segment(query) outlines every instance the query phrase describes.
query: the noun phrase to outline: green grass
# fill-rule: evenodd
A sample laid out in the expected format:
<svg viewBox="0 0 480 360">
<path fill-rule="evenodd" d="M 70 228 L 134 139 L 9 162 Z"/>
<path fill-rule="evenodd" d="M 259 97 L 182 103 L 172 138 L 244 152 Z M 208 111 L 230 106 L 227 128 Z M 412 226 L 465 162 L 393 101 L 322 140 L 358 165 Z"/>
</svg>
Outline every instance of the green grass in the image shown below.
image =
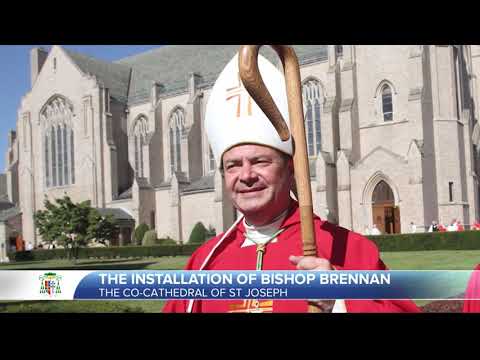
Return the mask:
<svg viewBox="0 0 480 360">
<path fill-rule="evenodd" d="M 395 252 L 386 252 L 381 254 L 382 259 L 389 268 L 393 270 L 473 270 L 476 264 L 480 264 L 480 250 L 436 250 L 434 251 Z"/>
<path fill-rule="evenodd" d="M 13 301 L 9 302 L 0 303 L 0 312 L 17 313 L 19 312 L 24 313 L 98 313 L 139 313 L 148 312 L 139 304 L 130 304 L 126 302 L 114 301 L 27 301 L 17 302 Z"/>
<path fill-rule="evenodd" d="M 166 270 L 170 269 L 172 270 L 183 269 L 188 259 L 188 256 L 180 256 L 176 257 L 145 258 L 127 259 L 90 260 L 79 260 L 75 262 L 68 260 L 31 261 L 6 264 L 0 264 L 0 270 L 42 270 L 46 269 L 55 270 Z"/>
<path fill-rule="evenodd" d="M 161 312 L 165 302 L 156 300 L 126 300 L 124 301 L 20 301 L 0 302 L 0 312 L 28 312 L 32 313 L 45 312 L 52 312 L 85 313 L 89 312 L 102 313 L 114 313 L 139 312 L 152 313 Z M 0 270 L 14 269 L 19 270 L 42 270 L 46 269 L 57 270 L 148 270 L 171 270 L 183 269 L 188 259 L 187 256 L 174 257 L 97 260 L 80 260 L 75 263 L 67 260 L 59 260 L 26 262 L 7 264 L 0 264 Z M 458 251 L 448 250 L 444 251 L 387 252 L 382 253 L 381 257 L 390 269 L 395 270 L 472 270 L 476 264 L 480 263 L 480 250 Z M 416 301 L 417 305 L 421 306 L 431 301 Z"/>
</svg>

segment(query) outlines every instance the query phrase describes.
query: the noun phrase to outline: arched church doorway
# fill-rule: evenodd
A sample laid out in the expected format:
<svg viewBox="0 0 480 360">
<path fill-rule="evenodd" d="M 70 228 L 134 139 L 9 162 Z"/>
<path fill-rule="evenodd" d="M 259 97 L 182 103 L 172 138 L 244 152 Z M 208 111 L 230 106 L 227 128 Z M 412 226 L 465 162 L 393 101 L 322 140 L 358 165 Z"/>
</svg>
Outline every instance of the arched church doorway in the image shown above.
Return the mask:
<svg viewBox="0 0 480 360">
<path fill-rule="evenodd" d="M 389 185 L 385 181 L 381 180 L 376 186 L 373 192 L 372 199 L 372 208 L 373 222 L 382 233 L 383 234 L 391 234 L 400 233 L 400 212 L 399 208 L 395 206 L 395 202 L 393 193 Z"/>
</svg>

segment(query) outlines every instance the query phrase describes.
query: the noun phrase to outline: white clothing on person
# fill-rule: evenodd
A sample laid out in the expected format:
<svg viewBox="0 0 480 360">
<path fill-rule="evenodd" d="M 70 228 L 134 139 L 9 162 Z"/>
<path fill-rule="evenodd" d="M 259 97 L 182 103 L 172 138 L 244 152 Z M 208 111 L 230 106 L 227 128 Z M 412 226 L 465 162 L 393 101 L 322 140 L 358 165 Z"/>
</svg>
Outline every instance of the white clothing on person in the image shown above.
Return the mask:
<svg viewBox="0 0 480 360">
<path fill-rule="evenodd" d="M 456 223 L 452 224 L 451 224 L 447 227 L 447 231 L 458 231 L 458 224 Z"/>
<path fill-rule="evenodd" d="M 380 230 L 375 226 L 374 225 L 370 232 L 372 236 L 373 235 L 380 235 L 382 234 Z"/>
</svg>

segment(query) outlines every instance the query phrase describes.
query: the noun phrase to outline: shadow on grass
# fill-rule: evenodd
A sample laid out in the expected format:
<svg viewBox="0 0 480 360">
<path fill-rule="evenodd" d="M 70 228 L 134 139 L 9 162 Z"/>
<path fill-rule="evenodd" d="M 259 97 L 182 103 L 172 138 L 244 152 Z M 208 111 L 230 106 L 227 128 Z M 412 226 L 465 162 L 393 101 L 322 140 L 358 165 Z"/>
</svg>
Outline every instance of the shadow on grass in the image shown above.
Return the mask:
<svg viewBox="0 0 480 360">
<path fill-rule="evenodd" d="M 107 263 L 108 264 L 102 263 L 97 263 L 89 264 L 81 265 L 83 264 L 74 265 L 75 269 L 82 270 L 138 270 L 143 269 L 147 267 L 156 263 L 157 262 L 141 262 L 139 263 L 129 264 Z"/>
<path fill-rule="evenodd" d="M 2 263 L 0 264 L 0 268 L 3 267 L 8 267 L 14 265 L 22 265 L 27 264 L 25 265 L 34 264 L 43 263 L 46 261 L 42 261 L 38 260 L 40 261 L 23 261 L 19 262 L 11 261 L 13 262 Z"/>
<path fill-rule="evenodd" d="M 97 260 L 81 260 L 77 262 L 77 265 L 102 263 L 103 264 L 122 263 L 136 261 L 143 259 L 140 257 L 136 257 L 134 258 L 129 258 L 131 259 L 126 258 L 122 259 L 111 259 L 101 260 L 95 259 Z"/>
<path fill-rule="evenodd" d="M 111 263 L 97 262 L 92 263 L 78 263 L 76 264 L 72 263 L 68 265 L 50 266 L 49 265 L 48 270 L 140 270 L 145 268 L 157 262 L 142 262 L 131 264 L 127 264 L 115 262 Z M 22 270 L 45 270 L 45 267 L 39 267 L 34 266 L 30 267 L 22 267 Z"/>
</svg>

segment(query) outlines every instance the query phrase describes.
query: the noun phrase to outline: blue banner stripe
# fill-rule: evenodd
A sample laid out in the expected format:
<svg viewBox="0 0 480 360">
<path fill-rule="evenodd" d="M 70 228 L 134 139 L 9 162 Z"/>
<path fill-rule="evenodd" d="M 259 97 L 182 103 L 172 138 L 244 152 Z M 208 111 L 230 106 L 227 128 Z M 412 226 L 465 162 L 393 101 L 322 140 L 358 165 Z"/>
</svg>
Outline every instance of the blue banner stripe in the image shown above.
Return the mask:
<svg viewBox="0 0 480 360">
<path fill-rule="evenodd" d="M 463 294 L 474 271 L 457 270 L 453 271 L 417 271 L 394 270 L 390 271 L 99 271 L 91 273 L 81 280 L 75 291 L 74 299 L 104 299 L 108 300 L 123 299 L 161 300 L 172 299 L 376 299 L 427 299 L 431 300 L 457 298 Z M 474 299 L 480 299 L 478 293 Z"/>
</svg>

